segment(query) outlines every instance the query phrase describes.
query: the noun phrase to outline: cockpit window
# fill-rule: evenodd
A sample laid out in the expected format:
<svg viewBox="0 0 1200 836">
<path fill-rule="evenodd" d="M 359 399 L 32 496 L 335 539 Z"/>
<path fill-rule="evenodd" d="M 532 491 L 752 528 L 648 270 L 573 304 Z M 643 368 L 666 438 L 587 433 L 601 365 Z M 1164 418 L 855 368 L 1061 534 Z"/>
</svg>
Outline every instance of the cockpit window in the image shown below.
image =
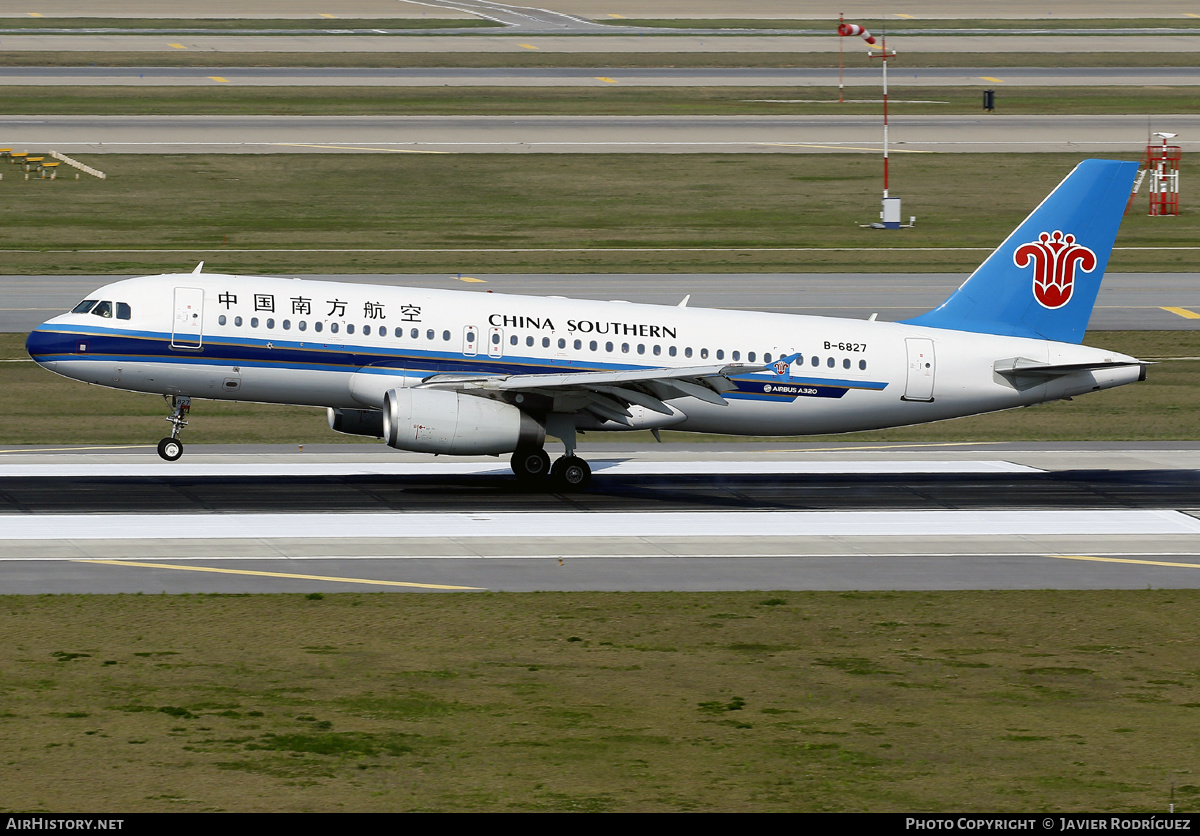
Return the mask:
<svg viewBox="0 0 1200 836">
<path fill-rule="evenodd" d="M 71 313 L 83 314 L 91 310 L 92 307 L 96 305 L 97 300 L 84 300 L 72 309 Z"/>
<path fill-rule="evenodd" d="M 131 309 L 130 304 L 119 302 L 116 305 L 117 318 L 123 320 L 129 320 L 131 317 Z"/>
<path fill-rule="evenodd" d="M 112 303 L 108 301 L 102 301 L 90 312 L 94 315 L 106 318 L 112 318 Z"/>
</svg>

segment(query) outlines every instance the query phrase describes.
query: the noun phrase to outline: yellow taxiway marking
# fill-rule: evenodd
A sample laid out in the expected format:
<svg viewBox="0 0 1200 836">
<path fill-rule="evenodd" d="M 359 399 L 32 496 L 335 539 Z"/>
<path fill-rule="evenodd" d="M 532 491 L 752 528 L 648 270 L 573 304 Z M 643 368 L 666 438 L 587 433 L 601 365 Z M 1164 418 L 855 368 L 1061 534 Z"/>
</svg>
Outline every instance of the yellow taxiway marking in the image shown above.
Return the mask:
<svg viewBox="0 0 1200 836">
<path fill-rule="evenodd" d="M 1161 307 L 1162 310 L 1175 314 L 1184 318 L 1193 319 L 1200 319 L 1200 314 L 1190 310 L 1180 307 Z"/>
<path fill-rule="evenodd" d="M 878 152 L 882 149 L 878 147 L 873 148 L 852 146 L 793 143 L 772 142 L 770 143 L 758 143 L 762 145 L 778 147 L 795 147 L 840 150 L 867 151 Z M 912 149 L 904 149 L 890 148 L 891 153 L 936 153 L 931 151 Z"/>
<path fill-rule="evenodd" d="M 473 277 L 458 275 L 460 276 L 455 277 L 460 281 L 470 283 L 486 283 L 486 280 L 481 279 Z"/>
<path fill-rule="evenodd" d="M 330 19 L 334 19 L 335 15 L 327 13 L 319 13 L 321 17 Z"/>
<path fill-rule="evenodd" d="M 1184 13 L 1186 17 L 1187 16 L 1195 18 L 1200 18 L 1200 14 L 1190 13 Z"/>
<path fill-rule="evenodd" d="M 621 19 L 625 19 L 625 16 L 624 16 L 620 14 L 612 13 L 608 13 L 609 18 Z"/>
<path fill-rule="evenodd" d="M 29 12 L 28 15 L 34 17 L 43 17 L 42 13 Z"/>
<path fill-rule="evenodd" d="M 896 16 L 901 18 L 908 19 L 913 19 L 914 17 L 913 15 L 900 13 L 895 13 Z"/>
<path fill-rule="evenodd" d="M 478 590 L 484 588 L 366 579 L 337 577 L 229 569 L 210 567 L 113 560 L 87 559 L 75 561 L 87 563 L 145 568 L 157 568 L 216 573 L 247 575 L 293 579 L 316 580 L 333 582 L 448 590 Z"/>
<path fill-rule="evenodd" d="M 228 80 L 226 78 L 217 76 L 210 76 L 209 78 L 217 82 L 224 83 L 228 83 Z"/>
<path fill-rule="evenodd" d="M 619 83 L 615 79 L 608 77 L 595 77 L 596 79 L 607 83 Z"/>
<path fill-rule="evenodd" d="M 535 50 L 539 49 L 539 48 L 533 45 L 529 44 L 519 44 L 520 47 L 528 49 Z"/>
<path fill-rule="evenodd" d="M 178 43 L 169 43 L 168 45 L 173 48 L 180 49 L 186 49 L 186 46 Z"/>
<path fill-rule="evenodd" d="M 395 153 L 432 154 L 450 154 L 454 152 L 430 150 L 379 148 L 356 146 L 347 146 L 298 143 L 270 143 L 274 145 L 285 147 L 292 147 L 313 148 L 337 150 L 382 152 Z"/>
<path fill-rule="evenodd" d="M 992 77 L 984 76 L 979 77 L 986 81 L 997 83 L 1006 83 L 1001 79 Z"/>
<path fill-rule="evenodd" d="M 1200 569 L 1200 563 L 1184 563 L 1160 561 L 1142 560 L 1126 558 L 1115 558 L 1079 555 L 1047 555 L 1051 557 L 1062 559 L 1116 563 L 1158 566 L 1177 568 L 1187 568 Z"/>
</svg>

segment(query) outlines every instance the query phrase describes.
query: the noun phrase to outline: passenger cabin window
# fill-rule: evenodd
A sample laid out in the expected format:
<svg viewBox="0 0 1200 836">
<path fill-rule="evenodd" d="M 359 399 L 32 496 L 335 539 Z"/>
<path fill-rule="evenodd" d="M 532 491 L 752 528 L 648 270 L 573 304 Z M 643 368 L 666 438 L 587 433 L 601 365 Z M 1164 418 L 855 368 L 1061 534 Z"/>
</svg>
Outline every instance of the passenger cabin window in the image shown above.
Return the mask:
<svg viewBox="0 0 1200 836">
<path fill-rule="evenodd" d="M 84 300 L 72 309 L 71 313 L 83 314 L 89 312 L 93 306 L 97 305 L 97 300 Z"/>
</svg>

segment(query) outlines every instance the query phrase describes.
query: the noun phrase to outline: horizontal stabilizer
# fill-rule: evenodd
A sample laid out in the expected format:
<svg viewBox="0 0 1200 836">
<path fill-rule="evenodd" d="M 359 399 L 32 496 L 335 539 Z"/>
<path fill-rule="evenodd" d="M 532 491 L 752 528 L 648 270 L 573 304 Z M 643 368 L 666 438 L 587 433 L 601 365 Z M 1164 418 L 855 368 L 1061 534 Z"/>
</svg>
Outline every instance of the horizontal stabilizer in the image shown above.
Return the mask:
<svg viewBox="0 0 1200 836">
<path fill-rule="evenodd" d="M 1117 360 L 1096 362 L 1049 364 L 1025 358 L 1009 358 L 995 362 L 993 367 L 995 372 L 1005 377 L 1020 391 L 1039 385 L 1053 379 L 1083 372 L 1101 371 L 1138 366 L 1142 367 L 1138 380 L 1144 380 L 1146 367 L 1150 364 L 1144 361 Z"/>
</svg>

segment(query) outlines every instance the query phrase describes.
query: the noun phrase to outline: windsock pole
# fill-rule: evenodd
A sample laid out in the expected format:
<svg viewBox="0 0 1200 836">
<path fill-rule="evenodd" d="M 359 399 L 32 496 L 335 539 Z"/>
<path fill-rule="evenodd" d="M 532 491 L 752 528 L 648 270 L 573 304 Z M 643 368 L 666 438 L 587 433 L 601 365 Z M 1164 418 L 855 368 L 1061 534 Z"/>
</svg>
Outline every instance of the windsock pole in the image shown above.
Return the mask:
<svg viewBox="0 0 1200 836">
<path fill-rule="evenodd" d="M 882 61 L 883 113 L 883 209 L 881 213 L 882 227 L 887 228 L 900 228 L 900 198 L 889 199 L 889 133 L 888 110 L 887 58 L 896 55 L 894 51 L 889 52 L 886 46 L 886 35 L 882 35 L 880 51 L 876 53 L 869 53 L 869 57 L 879 57 Z"/>
<path fill-rule="evenodd" d="M 888 171 L 889 154 L 888 135 L 888 97 L 887 74 L 887 59 L 886 36 L 883 36 L 881 46 L 882 68 L 883 114 L 883 158 L 884 174 L 883 197 L 887 199 L 889 190 Z"/>
<path fill-rule="evenodd" d="M 843 103 L 844 99 L 843 95 L 844 91 L 843 75 L 844 57 L 844 46 L 841 34 L 841 30 L 844 24 L 844 14 L 839 12 L 839 25 L 838 29 L 839 33 L 839 103 Z"/>
</svg>

